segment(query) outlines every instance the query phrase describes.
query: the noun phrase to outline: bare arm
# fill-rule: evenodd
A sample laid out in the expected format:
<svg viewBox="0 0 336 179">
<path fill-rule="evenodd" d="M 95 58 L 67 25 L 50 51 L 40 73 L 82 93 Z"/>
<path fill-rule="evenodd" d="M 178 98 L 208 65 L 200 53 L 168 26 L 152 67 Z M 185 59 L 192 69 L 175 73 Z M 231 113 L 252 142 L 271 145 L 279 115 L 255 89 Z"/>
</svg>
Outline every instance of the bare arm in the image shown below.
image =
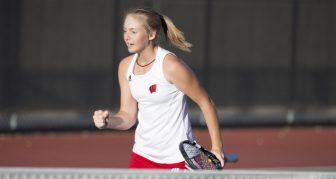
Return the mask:
<svg viewBox="0 0 336 179">
<path fill-rule="evenodd" d="M 212 144 L 212 151 L 219 159 L 224 166 L 224 155 L 222 149 L 222 141 L 217 118 L 217 112 L 214 104 L 206 92 L 201 86 L 198 81 L 196 77 L 189 67 L 180 60 L 175 57 L 176 56 L 170 55 L 166 55 L 164 62 L 164 73 L 167 80 L 174 84 L 183 92 L 197 104 L 200 108 L 204 116 L 209 132 Z"/>
<path fill-rule="evenodd" d="M 137 111 L 137 104 L 136 100 L 132 97 L 129 87 L 128 82 L 126 79 L 126 74 L 129 62 L 130 62 L 130 57 L 126 58 L 120 62 L 118 70 L 118 76 L 120 88 L 120 108 L 118 112 L 112 116 L 108 111 L 104 111 L 100 110 L 96 111 L 93 117 L 96 126 L 101 129 L 106 128 L 122 130 L 126 130 L 130 128 L 134 125 L 136 121 Z"/>
</svg>

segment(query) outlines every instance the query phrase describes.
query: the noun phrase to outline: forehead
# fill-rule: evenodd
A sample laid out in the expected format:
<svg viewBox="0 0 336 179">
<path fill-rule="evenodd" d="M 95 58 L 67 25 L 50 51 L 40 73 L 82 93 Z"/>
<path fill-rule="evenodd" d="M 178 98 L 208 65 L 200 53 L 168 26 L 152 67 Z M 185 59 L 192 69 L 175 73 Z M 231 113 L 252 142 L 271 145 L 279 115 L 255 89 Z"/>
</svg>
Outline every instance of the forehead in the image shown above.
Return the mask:
<svg viewBox="0 0 336 179">
<path fill-rule="evenodd" d="M 124 28 L 140 28 L 144 26 L 144 17 L 142 17 L 139 15 L 130 14 L 128 15 L 127 15 L 124 21 Z"/>
</svg>

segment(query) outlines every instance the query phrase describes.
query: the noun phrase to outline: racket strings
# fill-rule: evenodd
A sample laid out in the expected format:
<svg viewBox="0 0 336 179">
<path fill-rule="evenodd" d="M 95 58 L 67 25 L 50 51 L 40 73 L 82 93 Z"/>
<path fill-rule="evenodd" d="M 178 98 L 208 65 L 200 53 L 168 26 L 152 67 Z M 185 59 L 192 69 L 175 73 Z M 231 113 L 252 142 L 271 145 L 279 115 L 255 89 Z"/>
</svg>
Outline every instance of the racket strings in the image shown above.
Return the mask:
<svg viewBox="0 0 336 179">
<path fill-rule="evenodd" d="M 196 168 L 201 169 L 206 169 L 211 170 L 216 169 L 215 165 L 213 163 L 205 153 L 203 152 L 198 148 L 194 146 L 188 144 L 184 144 L 183 146 L 186 153 L 191 160 L 191 161 Z"/>
</svg>

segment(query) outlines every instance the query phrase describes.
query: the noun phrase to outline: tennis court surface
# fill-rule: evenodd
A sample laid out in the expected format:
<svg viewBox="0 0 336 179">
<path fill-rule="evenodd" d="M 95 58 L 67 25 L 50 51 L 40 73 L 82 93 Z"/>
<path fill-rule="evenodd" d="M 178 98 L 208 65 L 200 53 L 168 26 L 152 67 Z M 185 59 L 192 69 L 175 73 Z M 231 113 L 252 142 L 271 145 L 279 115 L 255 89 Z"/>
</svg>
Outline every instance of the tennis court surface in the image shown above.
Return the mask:
<svg viewBox="0 0 336 179">
<path fill-rule="evenodd" d="M 133 142 L 133 131 L 123 132 L 110 131 L 100 132 L 89 132 L 46 133 L 12 134 L 0 134 L 0 150 L 1 154 L 0 167 L 51 167 L 118 168 L 127 168 L 129 158 Z M 309 128 L 270 128 L 248 129 L 226 129 L 222 131 L 224 146 L 227 153 L 235 153 L 239 154 L 240 159 L 239 163 L 226 165 L 226 169 L 293 169 L 307 169 L 315 168 L 321 170 L 332 170 L 336 169 L 336 128 L 330 127 L 311 127 Z M 210 147 L 210 143 L 207 130 L 194 129 L 194 133 L 199 143 L 208 148 Z"/>
</svg>

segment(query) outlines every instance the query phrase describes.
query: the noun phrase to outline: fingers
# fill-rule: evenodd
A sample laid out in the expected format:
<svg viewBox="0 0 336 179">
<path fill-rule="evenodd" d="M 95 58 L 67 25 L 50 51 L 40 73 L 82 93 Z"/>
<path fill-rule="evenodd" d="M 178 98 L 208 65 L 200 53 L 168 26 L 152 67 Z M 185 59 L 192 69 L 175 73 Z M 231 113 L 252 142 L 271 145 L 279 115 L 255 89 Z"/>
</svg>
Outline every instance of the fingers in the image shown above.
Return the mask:
<svg viewBox="0 0 336 179">
<path fill-rule="evenodd" d="M 109 112 L 110 111 L 106 110 L 104 111 L 103 112 L 103 117 L 106 118 L 109 116 Z"/>
<path fill-rule="evenodd" d="M 222 154 L 220 158 L 220 161 L 223 168 L 224 168 L 225 164 L 224 155 Z"/>
<path fill-rule="evenodd" d="M 224 159 L 224 153 L 222 151 L 212 150 L 212 152 L 217 158 L 220 162 L 223 168 L 224 168 L 225 164 Z"/>
<path fill-rule="evenodd" d="M 224 155 L 222 154 L 216 154 L 218 155 L 215 154 L 217 158 L 218 158 L 221 163 L 221 165 L 223 168 L 225 164 L 224 159 Z"/>
<path fill-rule="evenodd" d="M 95 110 L 93 117 L 93 121 L 96 127 L 100 129 L 102 129 L 106 127 L 107 125 L 107 120 L 109 116 L 109 114 L 110 114 L 108 110 L 103 111 L 101 110 L 97 110 L 96 112 Z"/>
</svg>

